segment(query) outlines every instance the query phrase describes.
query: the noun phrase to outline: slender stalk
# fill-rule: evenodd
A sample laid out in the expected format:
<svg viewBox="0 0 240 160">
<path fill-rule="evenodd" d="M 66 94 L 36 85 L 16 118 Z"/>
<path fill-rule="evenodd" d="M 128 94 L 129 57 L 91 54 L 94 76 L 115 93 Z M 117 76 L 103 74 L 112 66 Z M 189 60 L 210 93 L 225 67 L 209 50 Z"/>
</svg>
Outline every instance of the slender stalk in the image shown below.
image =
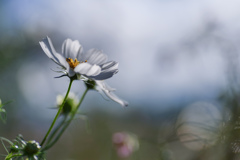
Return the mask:
<svg viewBox="0 0 240 160">
<path fill-rule="evenodd" d="M 49 129 L 40 145 L 43 146 L 43 145 L 51 131 L 59 115 L 60 114 L 65 103 L 67 98 L 70 91 L 73 80 L 71 78 L 70 81 L 67 92 L 65 96 L 61 106 L 60 106 L 58 111 Z"/>
<path fill-rule="evenodd" d="M 44 151 L 52 147 L 59 139 L 63 133 L 69 125 L 74 118 L 84 98 L 86 94 L 89 89 L 87 88 L 83 94 L 76 108 L 73 112 L 70 118 L 63 127 L 62 129 L 53 141 L 48 144 L 47 146 L 42 149 L 42 151 Z"/>
<path fill-rule="evenodd" d="M 47 146 L 51 141 L 55 135 L 64 124 L 67 118 L 66 114 L 65 116 L 64 114 L 64 119 L 60 122 L 62 123 L 58 123 L 60 124 L 56 127 L 55 128 L 50 135 L 47 141 L 47 145 L 46 143 Z"/>
</svg>

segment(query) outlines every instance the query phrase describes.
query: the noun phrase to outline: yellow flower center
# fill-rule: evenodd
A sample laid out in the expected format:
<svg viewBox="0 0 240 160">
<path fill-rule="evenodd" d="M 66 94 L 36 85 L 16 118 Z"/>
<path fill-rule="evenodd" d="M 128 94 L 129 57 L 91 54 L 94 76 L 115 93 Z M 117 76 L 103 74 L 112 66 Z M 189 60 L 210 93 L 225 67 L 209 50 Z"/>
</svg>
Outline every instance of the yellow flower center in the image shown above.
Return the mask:
<svg viewBox="0 0 240 160">
<path fill-rule="evenodd" d="M 70 58 L 66 58 L 66 60 L 71 68 L 74 69 L 78 64 L 83 63 L 88 61 L 86 60 L 83 62 L 78 61 L 75 57 L 75 60 L 74 60 Z"/>
</svg>

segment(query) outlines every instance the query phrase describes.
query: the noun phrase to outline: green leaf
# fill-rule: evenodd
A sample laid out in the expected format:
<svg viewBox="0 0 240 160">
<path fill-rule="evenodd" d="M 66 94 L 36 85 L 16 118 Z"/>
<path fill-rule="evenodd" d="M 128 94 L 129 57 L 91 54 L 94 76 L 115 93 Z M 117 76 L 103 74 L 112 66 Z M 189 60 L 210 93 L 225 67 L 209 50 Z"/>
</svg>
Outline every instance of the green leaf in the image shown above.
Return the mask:
<svg viewBox="0 0 240 160">
<path fill-rule="evenodd" d="M 9 153 L 5 159 L 6 160 L 12 160 L 12 158 L 17 157 L 22 157 L 22 154 L 17 154 Z"/>
<path fill-rule="evenodd" d="M 14 102 L 14 100 L 9 100 L 11 101 L 8 101 L 2 104 L 2 106 L 4 106 L 10 103 Z"/>
<path fill-rule="evenodd" d="M 10 155 L 9 153 L 5 159 L 6 160 L 11 160 L 12 156 L 12 153 L 10 153 Z"/>
<path fill-rule="evenodd" d="M 1 142 L 4 148 L 8 154 L 9 154 L 9 153 L 6 146 L 5 145 L 3 141 L 5 141 L 9 143 L 11 146 L 13 143 L 11 141 L 3 137 L 0 137 Z"/>
</svg>

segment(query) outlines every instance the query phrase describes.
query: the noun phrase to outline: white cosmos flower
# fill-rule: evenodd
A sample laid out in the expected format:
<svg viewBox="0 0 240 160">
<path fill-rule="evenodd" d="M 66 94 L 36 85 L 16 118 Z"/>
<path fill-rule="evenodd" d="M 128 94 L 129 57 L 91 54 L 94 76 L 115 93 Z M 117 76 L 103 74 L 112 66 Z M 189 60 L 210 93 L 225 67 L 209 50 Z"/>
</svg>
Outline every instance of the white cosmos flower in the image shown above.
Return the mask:
<svg viewBox="0 0 240 160">
<path fill-rule="evenodd" d="M 118 72 L 118 63 L 114 61 L 107 61 L 108 59 L 107 55 L 103 54 L 102 51 L 95 49 L 91 49 L 85 54 L 83 54 L 83 49 L 81 45 L 77 40 L 73 41 L 71 39 L 67 39 L 63 42 L 62 49 L 62 54 L 57 53 L 54 48 L 50 38 L 46 37 L 41 41 L 39 42 L 45 54 L 57 64 L 63 68 L 62 74 L 63 73 L 65 74 L 61 76 L 67 76 L 71 78 L 76 75 L 85 82 L 87 86 L 100 92 L 105 94 L 109 98 L 123 106 L 128 106 L 127 102 L 117 97 L 113 92 L 115 89 L 109 87 L 103 80 L 107 79 L 111 77 Z"/>
<path fill-rule="evenodd" d="M 81 45 L 77 40 L 73 41 L 71 39 L 67 39 L 63 42 L 62 49 L 62 54 L 56 52 L 51 40 L 48 36 L 41 41 L 39 42 L 43 50 L 47 56 L 57 64 L 62 67 L 63 71 L 60 71 L 64 74 L 61 76 L 67 76 L 71 78 L 75 76 L 76 75 L 81 77 L 82 76 L 85 78 L 89 78 L 95 80 L 102 80 L 107 79 L 111 77 L 116 73 L 118 72 L 118 63 L 114 61 L 106 62 L 107 58 L 107 56 L 100 51 L 95 49 L 92 49 L 88 51 L 84 56 L 83 51 L 83 49 Z"/>
</svg>

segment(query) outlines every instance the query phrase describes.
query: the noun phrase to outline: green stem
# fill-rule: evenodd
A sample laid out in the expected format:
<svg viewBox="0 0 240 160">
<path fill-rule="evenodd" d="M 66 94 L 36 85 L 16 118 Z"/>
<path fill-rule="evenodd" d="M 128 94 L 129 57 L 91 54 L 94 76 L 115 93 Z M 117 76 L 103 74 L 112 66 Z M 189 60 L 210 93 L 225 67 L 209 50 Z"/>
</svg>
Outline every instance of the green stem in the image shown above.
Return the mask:
<svg viewBox="0 0 240 160">
<path fill-rule="evenodd" d="M 71 78 L 70 81 L 67 92 L 65 96 L 61 106 L 60 106 L 58 111 L 50 127 L 43 140 L 41 143 L 41 146 L 43 146 L 43 145 L 51 131 L 59 115 L 60 114 L 65 103 L 67 98 L 70 91 L 73 80 Z"/>
<path fill-rule="evenodd" d="M 55 128 L 50 135 L 47 141 L 46 145 L 48 145 L 51 141 L 55 135 L 64 124 L 67 118 L 66 114 L 65 116 L 64 114 L 64 119 L 60 122 L 62 123 L 58 123 L 60 124 L 56 127 Z"/>
<path fill-rule="evenodd" d="M 61 131 L 59 133 L 54 140 L 41 150 L 44 151 L 52 147 L 59 139 L 63 133 L 69 125 L 74 118 L 84 98 L 86 94 L 89 89 L 87 88 L 83 94 L 77 106 L 77 107 L 73 112 L 70 119 L 69 119 L 63 127 Z"/>
</svg>

